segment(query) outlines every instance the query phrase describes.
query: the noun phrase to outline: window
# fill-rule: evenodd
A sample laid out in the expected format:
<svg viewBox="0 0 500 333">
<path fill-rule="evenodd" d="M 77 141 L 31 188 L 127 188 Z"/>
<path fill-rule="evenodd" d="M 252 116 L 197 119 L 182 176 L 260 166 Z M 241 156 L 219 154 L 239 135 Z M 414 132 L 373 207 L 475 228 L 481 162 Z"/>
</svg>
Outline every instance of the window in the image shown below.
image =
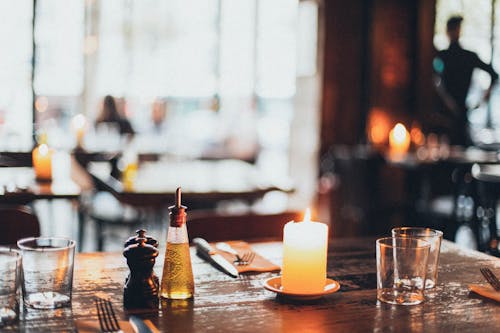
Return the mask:
<svg viewBox="0 0 500 333">
<path fill-rule="evenodd" d="M 312 76 L 316 74 L 317 3 L 313 1 L 281 0 L 266 1 L 256 0 L 167 0 L 76 0 L 69 3 L 64 0 L 22 0 L 13 5 L 3 4 L 0 40 L 12 46 L 0 62 L 5 74 L 0 81 L 0 120 L 2 135 L 23 136 L 26 147 L 31 147 L 33 104 L 35 111 L 35 129 L 49 132 L 49 140 L 55 147 L 70 149 L 74 143 L 66 139 L 72 116 L 83 112 L 91 121 L 97 116 L 103 96 L 109 94 L 121 99 L 123 112 L 130 118 L 137 132 L 147 132 L 151 123 L 151 111 L 154 103 L 160 101 L 167 110 L 169 121 L 183 123 L 172 127 L 177 141 L 194 146 L 201 144 L 218 145 L 232 136 L 256 142 L 259 146 L 282 152 L 287 152 L 294 107 L 297 76 Z M 33 42 L 35 46 L 35 63 L 33 79 L 31 62 Z M 36 3 L 34 37 L 32 33 L 33 3 Z"/>
<path fill-rule="evenodd" d="M 13 2 L 5 1 L 0 1 L 0 41 L 3 50 L 0 60 L 0 150 L 29 150 L 32 145 L 32 91 L 31 87 L 32 31 L 33 4 L 31 0 L 21 0 Z"/>
</svg>

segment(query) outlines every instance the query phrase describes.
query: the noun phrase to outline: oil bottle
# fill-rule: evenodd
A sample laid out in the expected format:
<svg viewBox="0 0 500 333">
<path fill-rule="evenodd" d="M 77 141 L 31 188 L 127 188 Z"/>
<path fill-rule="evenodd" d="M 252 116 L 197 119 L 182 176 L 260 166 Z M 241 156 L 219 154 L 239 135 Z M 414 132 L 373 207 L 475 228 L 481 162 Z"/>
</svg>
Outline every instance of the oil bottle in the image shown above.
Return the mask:
<svg viewBox="0 0 500 333">
<path fill-rule="evenodd" d="M 189 247 L 189 243 L 186 225 L 186 207 L 181 205 L 181 187 L 176 189 L 176 204 L 169 207 L 170 213 L 170 224 L 167 235 L 167 240 L 160 294 L 160 298 L 173 299 L 187 299 L 193 297 L 194 293 L 194 282 Z"/>
</svg>

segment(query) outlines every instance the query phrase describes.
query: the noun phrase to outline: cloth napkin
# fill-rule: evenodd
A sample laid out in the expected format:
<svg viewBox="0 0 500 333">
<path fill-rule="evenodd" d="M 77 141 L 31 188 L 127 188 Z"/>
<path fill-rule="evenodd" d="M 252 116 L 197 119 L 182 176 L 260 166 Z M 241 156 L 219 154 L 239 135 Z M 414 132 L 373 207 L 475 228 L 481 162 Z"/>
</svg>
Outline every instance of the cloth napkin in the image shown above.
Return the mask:
<svg viewBox="0 0 500 333">
<path fill-rule="evenodd" d="M 500 292 L 496 291 L 489 285 L 483 285 L 471 284 L 473 285 L 469 285 L 469 290 L 484 297 L 500 302 Z"/>
<path fill-rule="evenodd" d="M 233 265 L 237 269 L 239 273 L 252 272 L 268 272 L 279 271 L 281 268 L 258 254 L 259 253 L 255 253 L 255 256 L 252 262 L 248 265 Z M 229 244 L 233 249 L 237 251 L 240 256 L 249 251 L 253 251 L 251 247 L 247 242 L 241 241 L 226 241 L 225 243 Z M 212 243 L 212 247 L 218 253 L 230 262 L 232 262 L 236 259 L 234 255 L 220 250 L 216 248 L 215 243 Z"/>
<path fill-rule="evenodd" d="M 77 333 L 99 333 L 101 332 L 99 322 L 96 318 L 96 320 L 76 320 L 75 324 L 77 329 Z M 118 320 L 121 330 L 125 333 L 135 333 L 135 332 L 131 325 L 128 321 Z"/>
</svg>

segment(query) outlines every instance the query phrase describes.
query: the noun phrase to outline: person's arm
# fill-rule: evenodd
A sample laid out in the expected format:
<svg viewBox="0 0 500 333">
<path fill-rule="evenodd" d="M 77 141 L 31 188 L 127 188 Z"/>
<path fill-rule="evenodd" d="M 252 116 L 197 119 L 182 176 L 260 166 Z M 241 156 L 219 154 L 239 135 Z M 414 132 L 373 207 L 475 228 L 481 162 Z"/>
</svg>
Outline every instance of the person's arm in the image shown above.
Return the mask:
<svg viewBox="0 0 500 333">
<path fill-rule="evenodd" d="M 493 68 L 491 64 L 487 64 L 482 61 L 476 54 L 475 56 L 475 63 L 476 61 L 475 67 L 477 67 L 485 71 L 489 74 L 491 78 L 491 82 L 483 97 L 482 102 L 486 102 L 489 100 L 493 86 L 495 85 L 497 81 L 499 76 Z"/>
<path fill-rule="evenodd" d="M 455 116 L 459 116 L 461 112 L 457 102 L 449 93 L 444 83 L 442 78 L 442 74 L 444 66 L 442 59 L 439 56 L 433 59 L 433 65 L 434 73 L 433 77 L 433 81 L 436 91 L 438 95 L 446 106 L 451 112 Z"/>
</svg>

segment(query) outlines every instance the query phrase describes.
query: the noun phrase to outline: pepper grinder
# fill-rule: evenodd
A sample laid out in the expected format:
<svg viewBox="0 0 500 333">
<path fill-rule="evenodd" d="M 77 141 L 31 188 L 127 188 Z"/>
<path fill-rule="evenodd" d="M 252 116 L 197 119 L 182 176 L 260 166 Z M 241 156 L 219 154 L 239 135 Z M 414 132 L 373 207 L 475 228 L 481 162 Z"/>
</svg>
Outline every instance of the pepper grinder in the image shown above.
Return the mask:
<svg viewBox="0 0 500 333">
<path fill-rule="evenodd" d="M 145 235 L 145 230 L 137 230 L 138 236 L 129 238 L 125 244 L 126 246 L 122 254 L 126 257 L 130 272 L 126 279 L 124 289 L 124 307 L 129 309 L 134 308 L 158 308 L 158 303 L 159 281 L 158 277 L 154 273 L 153 268 L 156 258 L 159 253 L 156 247 L 159 243 L 154 239 Z"/>
</svg>

